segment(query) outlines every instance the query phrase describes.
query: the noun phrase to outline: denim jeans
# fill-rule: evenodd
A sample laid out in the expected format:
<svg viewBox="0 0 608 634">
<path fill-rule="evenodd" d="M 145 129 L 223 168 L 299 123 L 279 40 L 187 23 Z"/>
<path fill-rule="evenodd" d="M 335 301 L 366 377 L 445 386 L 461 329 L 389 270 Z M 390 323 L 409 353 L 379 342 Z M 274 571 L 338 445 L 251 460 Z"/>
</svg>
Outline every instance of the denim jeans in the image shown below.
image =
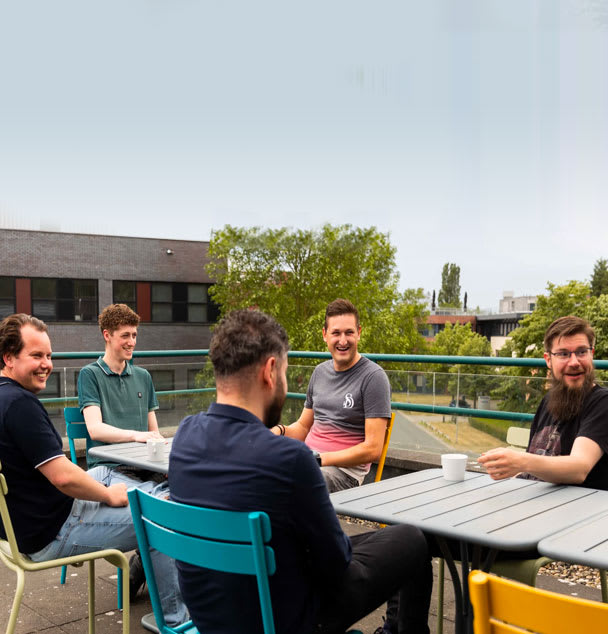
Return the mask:
<svg viewBox="0 0 608 634">
<path fill-rule="evenodd" d="M 40 551 L 28 555 L 34 561 L 42 561 L 109 548 L 127 551 L 137 548 L 135 532 L 129 507 L 110 507 L 102 503 L 75 499 L 70 514 L 54 540 Z M 189 619 L 188 614 L 179 589 L 175 561 L 155 550 L 150 551 L 164 615 L 168 625 L 174 627 Z M 129 487 L 135 487 L 157 497 L 165 497 L 169 495 L 168 483 L 142 482 L 116 470 L 103 466 L 97 466 L 88 471 L 89 475 L 101 483 L 107 486 L 121 482 Z"/>
</svg>

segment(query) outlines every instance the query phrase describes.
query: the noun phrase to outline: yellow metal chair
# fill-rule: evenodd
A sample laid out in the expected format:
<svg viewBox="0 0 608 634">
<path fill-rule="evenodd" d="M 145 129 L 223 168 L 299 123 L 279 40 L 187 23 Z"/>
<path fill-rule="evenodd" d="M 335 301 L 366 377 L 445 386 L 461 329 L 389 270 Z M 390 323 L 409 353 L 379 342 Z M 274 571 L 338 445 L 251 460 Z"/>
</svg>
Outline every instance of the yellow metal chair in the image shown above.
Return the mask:
<svg viewBox="0 0 608 634">
<path fill-rule="evenodd" d="M 395 413 L 391 411 L 391 416 L 387 424 L 382 452 L 380 458 L 378 462 L 374 481 L 376 482 L 380 481 L 382 476 L 388 448 L 392 431 L 393 423 L 394 423 Z"/>
<path fill-rule="evenodd" d="M 114 549 L 108 549 L 41 562 L 34 562 L 25 555 L 19 552 L 6 501 L 8 487 L 0 466 L 0 514 L 7 539 L 0 539 L 0 558 L 6 566 L 17 574 L 17 586 L 7 627 L 6 634 L 13 634 L 15 627 L 24 592 L 25 580 L 25 572 L 42 570 L 74 564 L 81 564 L 85 561 L 89 561 L 88 576 L 88 600 L 89 634 L 95 634 L 95 569 L 94 564 L 96 559 L 105 559 L 122 570 L 128 580 L 129 566 L 127 558 L 121 551 Z M 129 584 L 123 584 L 123 634 L 129 634 Z"/>
<path fill-rule="evenodd" d="M 474 616 L 473 626 L 475 634 L 510 634 L 535 632 L 545 634 L 573 634 L 578 632 L 586 634 L 605 634 L 608 630 L 608 605 L 600 603 L 542 590 L 475 570 L 469 574 L 469 590 Z"/>
</svg>

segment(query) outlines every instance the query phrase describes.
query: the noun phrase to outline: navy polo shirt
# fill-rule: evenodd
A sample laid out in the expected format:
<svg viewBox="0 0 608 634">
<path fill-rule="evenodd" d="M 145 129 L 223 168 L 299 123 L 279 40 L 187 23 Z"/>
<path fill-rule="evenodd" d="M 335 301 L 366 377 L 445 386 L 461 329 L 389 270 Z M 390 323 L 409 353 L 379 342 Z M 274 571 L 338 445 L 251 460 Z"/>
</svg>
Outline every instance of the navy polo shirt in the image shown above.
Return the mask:
<svg viewBox="0 0 608 634">
<path fill-rule="evenodd" d="M 182 421 L 173 441 L 169 467 L 169 482 L 172 500 L 184 503 L 220 509 L 266 512 L 270 517 L 277 570 L 269 580 L 277 633 L 309 634 L 313 629 L 320 596 L 327 585 L 339 582 L 351 559 L 350 539 L 343 533 L 332 505 L 320 470 L 309 448 L 302 442 L 270 432 L 256 416 L 241 408 L 213 403 L 207 412 L 188 417 Z M 252 633 L 263 632 L 255 578 L 216 572 L 177 562 L 180 586 L 184 600 L 199 631 L 216 633 L 245 632 Z"/>
<path fill-rule="evenodd" d="M 68 517 L 73 504 L 73 499 L 59 491 L 37 468 L 52 459 L 64 455 L 61 438 L 38 398 L 14 380 L 0 376 L 0 460 L 8 488 L 7 503 L 20 552 L 31 553 L 39 551 L 53 540 Z M 0 524 L 0 532 L 5 539 L 4 529 Z"/>
</svg>

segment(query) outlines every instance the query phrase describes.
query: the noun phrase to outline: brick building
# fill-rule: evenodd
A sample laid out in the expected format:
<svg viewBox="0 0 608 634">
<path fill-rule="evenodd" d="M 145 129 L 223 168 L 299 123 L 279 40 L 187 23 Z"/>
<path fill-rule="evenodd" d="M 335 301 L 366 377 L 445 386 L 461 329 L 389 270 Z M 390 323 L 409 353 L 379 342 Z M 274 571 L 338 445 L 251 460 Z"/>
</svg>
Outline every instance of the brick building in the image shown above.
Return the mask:
<svg viewBox="0 0 608 634">
<path fill-rule="evenodd" d="M 217 307 L 209 299 L 208 290 L 212 283 L 204 268 L 208 260 L 208 242 L 5 229 L 0 231 L 0 318 L 15 312 L 32 313 L 48 324 L 54 352 L 103 351 L 103 340 L 97 324 L 97 315 L 108 304 L 120 301 L 131 306 L 142 318 L 138 335 L 137 350 L 205 349 L 209 346 L 211 324 L 218 319 Z M 142 363 L 152 372 L 157 390 L 182 388 L 193 385 L 193 378 L 203 360 L 170 358 Z M 44 396 L 59 396 L 74 394 L 78 369 L 90 360 L 57 361 Z"/>
</svg>

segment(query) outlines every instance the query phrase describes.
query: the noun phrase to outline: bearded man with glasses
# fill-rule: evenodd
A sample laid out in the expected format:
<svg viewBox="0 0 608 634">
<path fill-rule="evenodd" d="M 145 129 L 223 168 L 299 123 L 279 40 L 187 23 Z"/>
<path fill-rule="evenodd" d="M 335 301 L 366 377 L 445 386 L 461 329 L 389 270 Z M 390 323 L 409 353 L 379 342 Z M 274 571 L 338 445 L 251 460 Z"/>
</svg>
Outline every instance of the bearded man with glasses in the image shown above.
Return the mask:
<svg viewBox="0 0 608 634">
<path fill-rule="evenodd" d="M 593 361 L 595 334 L 589 322 L 574 316 L 567 316 L 555 320 L 546 331 L 544 341 L 544 357 L 550 372 L 551 384 L 536 413 L 531 428 L 530 440 L 526 453 L 504 448 L 494 449 L 482 454 L 479 460 L 493 479 L 498 480 L 514 476 L 556 483 L 580 485 L 600 489 L 608 489 L 608 390 L 595 384 Z"/>
</svg>

